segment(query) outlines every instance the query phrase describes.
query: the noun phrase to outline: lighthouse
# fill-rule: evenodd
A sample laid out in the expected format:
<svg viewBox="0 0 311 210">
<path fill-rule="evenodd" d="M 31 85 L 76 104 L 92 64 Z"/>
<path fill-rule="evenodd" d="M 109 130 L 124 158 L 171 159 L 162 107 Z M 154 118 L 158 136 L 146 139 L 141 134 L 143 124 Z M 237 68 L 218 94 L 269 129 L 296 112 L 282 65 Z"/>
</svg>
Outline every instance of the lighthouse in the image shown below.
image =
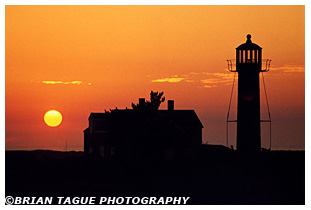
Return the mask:
<svg viewBox="0 0 311 210">
<path fill-rule="evenodd" d="M 262 48 L 258 45 L 252 42 L 250 33 L 249 35 L 248 33 L 246 42 L 237 47 L 236 50 L 235 69 L 232 68 L 232 62 L 229 60 L 229 71 L 238 73 L 238 90 L 237 113 L 237 142 L 236 144 L 237 150 L 246 153 L 253 153 L 261 151 L 261 129 L 260 106 L 260 80 L 259 76 L 261 72 L 269 71 L 270 60 L 265 60 L 264 68 L 262 68 L 263 64 L 262 55 Z"/>
</svg>

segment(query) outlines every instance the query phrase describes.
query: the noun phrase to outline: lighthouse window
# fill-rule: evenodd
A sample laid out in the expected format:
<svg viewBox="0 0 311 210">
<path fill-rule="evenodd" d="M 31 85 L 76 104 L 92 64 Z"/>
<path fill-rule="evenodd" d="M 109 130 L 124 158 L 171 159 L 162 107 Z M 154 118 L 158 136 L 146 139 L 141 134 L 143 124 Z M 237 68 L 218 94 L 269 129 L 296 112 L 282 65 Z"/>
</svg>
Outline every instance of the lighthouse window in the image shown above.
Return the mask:
<svg viewBox="0 0 311 210">
<path fill-rule="evenodd" d="M 239 59 L 240 63 L 243 63 L 243 51 L 241 50 L 239 50 Z"/>
<path fill-rule="evenodd" d="M 244 51 L 240 50 L 240 63 L 243 63 L 243 52 Z"/>
<path fill-rule="evenodd" d="M 254 60 L 254 50 L 251 50 L 251 63 L 252 63 L 256 62 Z"/>
</svg>

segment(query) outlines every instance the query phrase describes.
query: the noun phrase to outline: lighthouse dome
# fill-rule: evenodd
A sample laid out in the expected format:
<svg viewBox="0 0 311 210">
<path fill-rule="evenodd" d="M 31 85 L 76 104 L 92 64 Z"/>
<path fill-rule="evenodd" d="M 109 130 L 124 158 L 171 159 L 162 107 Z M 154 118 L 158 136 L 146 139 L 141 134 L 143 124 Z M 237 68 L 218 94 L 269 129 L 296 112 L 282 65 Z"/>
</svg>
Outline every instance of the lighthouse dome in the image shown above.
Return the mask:
<svg viewBox="0 0 311 210">
<path fill-rule="evenodd" d="M 254 43 L 253 44 L 251 40 L 251 36 L 249 33 L 247 36 L 247 41 L 236 48 L 238 50 L 252 50 L 263 49 L 260 46 Z"/>
</svg>

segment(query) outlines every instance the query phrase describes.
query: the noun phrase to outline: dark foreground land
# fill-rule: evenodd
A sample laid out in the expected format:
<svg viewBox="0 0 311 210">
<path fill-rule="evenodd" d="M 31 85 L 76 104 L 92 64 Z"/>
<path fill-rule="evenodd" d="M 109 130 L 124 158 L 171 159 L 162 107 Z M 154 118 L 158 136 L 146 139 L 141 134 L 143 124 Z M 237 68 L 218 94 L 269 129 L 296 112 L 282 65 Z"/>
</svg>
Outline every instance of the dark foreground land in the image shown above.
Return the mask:
<svg viewBox="0 0 311 210">
<path fill-rule="evenodd" d="M 86 161 L 83 152 L 68 152 L 46 151 L 39 150 L 35 151 L 6 151 L 5 162 L 5 184 L 6 196 L 70 196 L 94 196 L 98 197 L 111 196 L 138 196 L 142 197 L 155 196 L 189 196 L 190 198 L 187 204 L 305 204 L 305 151 L 266 151 L 254 157 L 246 157 L 239 155 L 236 151 L 220 146 L 214 146 L 202 145 L 194 159 L 175 162 L 156 162 L 142 159 L 134 162 L 118 159 Z"/>
</svg>

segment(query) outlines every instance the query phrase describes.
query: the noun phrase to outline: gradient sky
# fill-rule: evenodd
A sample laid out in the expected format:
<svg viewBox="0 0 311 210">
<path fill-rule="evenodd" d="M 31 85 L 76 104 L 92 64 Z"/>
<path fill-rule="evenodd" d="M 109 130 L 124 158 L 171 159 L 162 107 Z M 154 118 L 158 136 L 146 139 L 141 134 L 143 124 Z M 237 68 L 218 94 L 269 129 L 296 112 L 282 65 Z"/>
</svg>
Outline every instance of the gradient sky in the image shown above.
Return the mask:
<svg viewBox="0 0 311 210">
<path fill-rule="evenodd" d="M 5 127 L 6 149 L 45 149 L 64 150 L 67 140 L 68 150 L 83 150 L 83 130 L 88 127 L 88 117 L 91 112 L 102 112 L 106 109 L 131 107 L 131 102 L 138 102 L 139 96 L 148 99 L 150 91 L 164 91 L 165 98 L 175 100 L 175 109 L 194 109 L 203 123 L 203 143 L 226 145 L 226 118 L 233 77 L 234 73 L 228 73 L 226 60 L 235 58 L 235 48 L 246 41 L 246 34 L 252 34 L 252 41 L 263 48 L 263 58 L 272 59 L 270 72 L 265 73 L 265 78 L 272 120 L 272 149 L 304 149 L 305 133 L 305 6 L 5 6 L 5 106 Z M 60 111 L 64 117 L 61 126 L 53 128 L 46 125 L 43 119 L 45 112 L 52 109 Z M 262 125 L 262 147 L 268 147 L 268 125 Z M 230 127 L 230 144 L 235 145 L 235 124 Z M 262 93 L 262 119 L 267 119 L 267 111 Z M 232 110 L 232 119 L 236 116 L 236 90 Z M 159 109 L 166 109 L 166 101 Z"/>
</svg>

